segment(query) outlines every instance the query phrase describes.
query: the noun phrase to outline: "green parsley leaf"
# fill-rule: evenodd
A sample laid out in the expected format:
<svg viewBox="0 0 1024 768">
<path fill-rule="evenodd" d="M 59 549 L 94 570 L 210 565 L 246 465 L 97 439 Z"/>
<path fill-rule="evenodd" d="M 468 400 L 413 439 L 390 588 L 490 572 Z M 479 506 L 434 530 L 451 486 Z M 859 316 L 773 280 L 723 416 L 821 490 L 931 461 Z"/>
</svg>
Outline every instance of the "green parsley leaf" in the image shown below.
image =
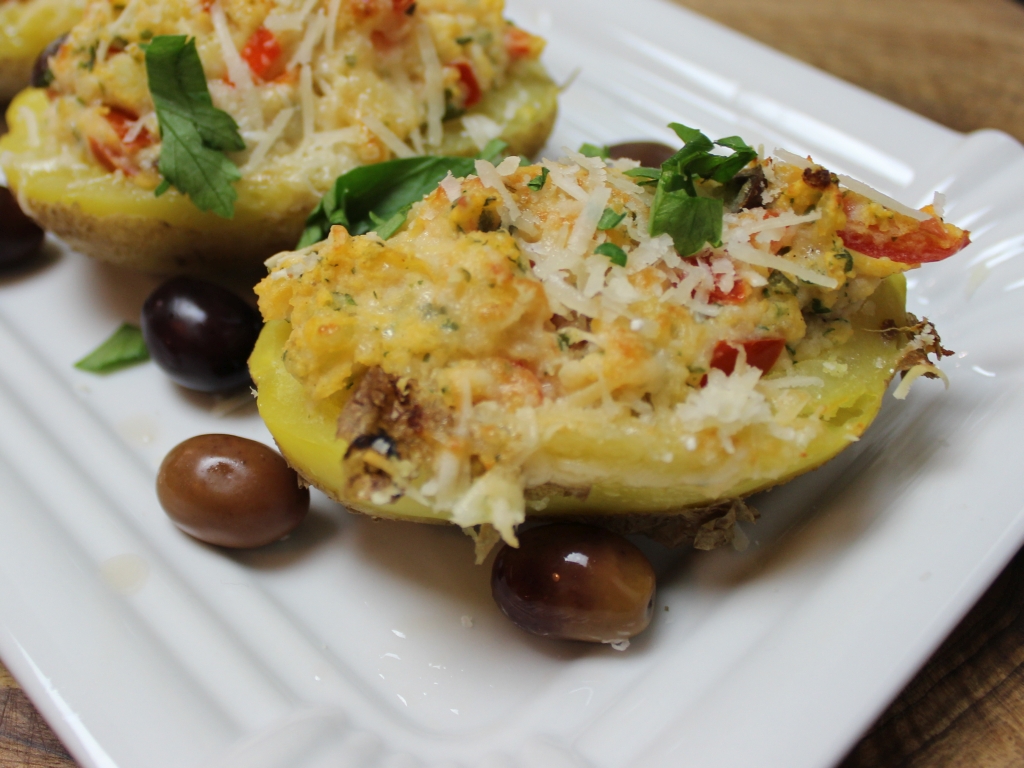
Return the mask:
<svg viewBox="0 0 1024 768">
<path fill-rule="evenodd" d="M 154 37 L 144 48 L 149 87 L 155 106 L 162 140 L 159 169 L 165 181 L 187 195 L 201 211 L 211 210 L 223 218 L 232 218 L 237 193 L 232 184 L 242 177 L 239 170 L 223 152 L 244 150 L 245 145 L 234 119 L 227 113 L 213 106 L 194 40 L 182 35 Z M 167 191 L 162 183 L 160 191 Z"/>
<path fill-rule="evenodd" d="M 642 186 L 655 183 L 660 179 L 662 171 L 660 169 L 644 167 L 638 167 L 624 172 L 624 175 L 633 178 L 638 179 L 637 183 Z"/>
<path fill-rule="evenodd" d="M 608 159 L 609 155 L 609 146 L 597 145 L 585 143 L 579 147 L 579 153 L 587 157 L 596 157 L 604 159 Z"/>
<path fill-rule="evenodd" d="M 549 169 L 542 166 L 540 174 L 528 182 L 527 185 L 532 191 L 540 191 L 544 186 L 549 174 Z"/>
<path fill-rule="evenodd" d="M 713 181 L 726 185 L 737 173 L 757 157 L 757 153 L 738 137 L 727 137 L 713 142 L 699 130 L 677 123 L 669 125 L 684 143 L 684 147 L 663 163 L 657 178 L 657 188 L 651 211 L 649 231 L 652 236 L 669 233 L 680 256 L 687 257 L 699 251 L 708 243 L 716 247 L 721 245 L 722 223 L 725 205 L 720 197 L 714 197 L 715 190 L 698 189 L 696 180 Z M 711 154 L 716 146 L 731 150 L 731 154 Z"/>
<path fill-rule="evenodd" d="M 625 267 L 627 263 L 627 254 L 618 246 L 609 242 L 604 242 L 595 249 L 595 254 L 601 255 L 609 257 L 612 264 L 622 267 Z"/>
<path fill-rule="evenodd" d="M 149 354 L 140 327 L 124 322 L 109 338 L 93 351 L 75 363 L 74 368 L 95 373 L 107 373 L 149 359 Z"/>
<path fill-rule="evenodd" d="M 597 225 L 597 230 L 604 231 L 613 229 L 619 225 L 626 216 L 626 212 L 616 213 L 612 208 L 605 208 Z"/>
</svg>

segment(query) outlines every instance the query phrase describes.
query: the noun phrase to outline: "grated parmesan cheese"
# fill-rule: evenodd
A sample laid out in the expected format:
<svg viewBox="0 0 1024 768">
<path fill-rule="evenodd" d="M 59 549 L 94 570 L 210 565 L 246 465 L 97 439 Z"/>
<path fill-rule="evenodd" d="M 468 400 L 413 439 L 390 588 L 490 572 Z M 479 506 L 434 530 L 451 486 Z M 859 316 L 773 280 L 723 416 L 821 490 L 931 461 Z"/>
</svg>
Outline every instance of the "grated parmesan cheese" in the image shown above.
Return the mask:
<svg viewBox="0 0 1024 768">
<path fill-rule="evenodd" d="M 399 158 L 406 158 L 415 156 L 415 153 L 393 132 L 379 120 L 371 114 L 365 114 L 360 118 L 363 125 L 379 138 L 385 146 Z"/>
</svg>

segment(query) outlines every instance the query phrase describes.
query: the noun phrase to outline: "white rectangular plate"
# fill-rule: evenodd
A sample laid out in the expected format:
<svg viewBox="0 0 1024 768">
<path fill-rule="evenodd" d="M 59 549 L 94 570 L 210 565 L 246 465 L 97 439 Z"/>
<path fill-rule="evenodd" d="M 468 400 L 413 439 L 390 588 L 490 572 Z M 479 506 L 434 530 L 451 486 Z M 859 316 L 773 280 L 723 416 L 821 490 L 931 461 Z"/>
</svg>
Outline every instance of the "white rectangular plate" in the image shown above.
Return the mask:
<svg viewBox="0 0 1024 768">
<path fill-rule="evenodd" d="M 812 155 L 915 206 L 944 190 L 951 220 L 973 229 L 975 244 L 958 257 L 913 274 L 909 308 L 934 320 L 957 356 L 945 362 L 952 388 L 922 380 L 905 403 L 889 402 L 865 439 L 825 468 L 755 500 L 763 515 L 747 551 L 691 555 L 648 547 L 661 577 L 656 620 L 627 651 L 537 640 L 508 624 L 489 599 L 489 570 L 473 566 L 469 541 L 456 530 L 369 521 L 316 497 L 310 520 L 287 541 L 253 552 L 229 555 L 180 535 L 159 509 L 154 490 L 155 471 L 167 449 L 194 433 L 229 432 L 270 441 L 251 403 L 220 417 L 227 403 L 178 390 L 150 364 L 100 378 L 71 367 L 124 319 L 134 320 L 154 280 L 98 265 L 51 242 L 44 266 L 0 280 L 0 654 L 78 760 L 88 768 L 292 768 L 398 766 L 655 768 L 661 766 L 826 766 L 837 760 L 945 635 L 1024 540 L 1019 468 L 1024 337 L 1024 151 L 999 133 L 956 134 L 659 0 L 515 1 L 508 14 L 549 39 L 547 64 L 561 81 L 575 71 L 548 154 L 581 143 L 670 137 L 669 120 Z"/>
</svg>

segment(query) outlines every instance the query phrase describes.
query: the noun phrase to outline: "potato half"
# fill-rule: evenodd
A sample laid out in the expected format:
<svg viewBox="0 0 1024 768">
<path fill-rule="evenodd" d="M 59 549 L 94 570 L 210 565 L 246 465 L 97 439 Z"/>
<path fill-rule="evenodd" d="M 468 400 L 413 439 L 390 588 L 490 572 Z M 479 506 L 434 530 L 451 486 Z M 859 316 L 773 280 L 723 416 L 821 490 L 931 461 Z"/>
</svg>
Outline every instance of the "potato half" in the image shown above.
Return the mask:
<svg viewBox="0 0 1024 768">
<path fill-rule="evenodd" d="M 524 166 L 513 156 L 496 166 L 480 159 L 469 177 L 448 178 L 409 210 L 400 227 L 355 236 L 336 226 L 325 241 L 268 260 L 269 276 L 255 288 L 266 326 L 250 361 L 260 412 L 286 458 L 309 482 L 353 509 L 379 516 L 450 522 L 514 543 L 516 526 L 530 515 L 597 519 L 619 530 L 646 531 L 706 549 L 730 541 L 735 521 L 754 517 L 741 499 L 821 465 L 858 439 L 874 418 L 895 372 L 939 376 L 927 355 L 945 354 L 932 327 L 906 314 L 904 272 L 915 264 L 849 250 L 843 237 L 875 235 L 896 256 L 906 244 L 968 237 L 932 213 L 887 210 L 839 184 L 826 170 L 765 158 L 744 147 L 741 184 L 701 181 L 701 197 L 636 182 L 651 170 L 572 153 L 561 161 Z M 718 246 L 689 233 L 721 216 Z M 679 210 L 683 223 L 675 235 L 653 229 Z M 707 149 L 706 166 L 723 162 Z"/>
<path fill-rule="evenodd" d="M 295 245 L 301 235 L 306 217 L 320 198 L 301 174 L 252 173 L 240 180 L 234 218 L 229 220 L 198 210 L 188 198 L 173 189 L 159 198 L 117 173 L 111 173 L 62 146 L 54 131 L 46 91 L 30 89 L 18 95 L 6 112 L 10 133 L 0 138 L 0 164 L 23 209 L 45 228 L 57 234 L 82 253 L 110 263 L 159 274 L 179 273 L 218 274 L 256 273 L 267 256 Z M 541 149 L 556 118 L 558 89 L 538 62 L 528 60 L 515 66 L 508 82 L 488 94 L 469 114 L 491 116 L 505 126 L 501 136 L 515 153 L 530 156 Z M 472 155 L 478 149 L 465 134 L 460 119 L 446 122 L 442 154 Z M 512 104 L 512 118 L 504 117 Z"/>
</svg>

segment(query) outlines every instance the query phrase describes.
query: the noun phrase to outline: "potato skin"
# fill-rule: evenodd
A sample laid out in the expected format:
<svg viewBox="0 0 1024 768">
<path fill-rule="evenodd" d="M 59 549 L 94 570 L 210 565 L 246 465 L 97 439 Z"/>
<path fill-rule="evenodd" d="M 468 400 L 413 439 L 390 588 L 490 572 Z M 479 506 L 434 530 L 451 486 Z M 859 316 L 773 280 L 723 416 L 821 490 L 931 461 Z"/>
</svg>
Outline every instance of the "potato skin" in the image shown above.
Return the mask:
<svg viewBox="0 0 1024 768">
<path fill-rule="evenodd" d="M 82 162 L 69 162 L 39 171 L 40 150 L 32 145 L 33 128 L 28 121 L 34 119 L 44 145 L 48 130 L 45 120 L 47 100 L 44 90 L 28 89 L 17 96 L 6 113 L 11 133 L 0 139 L 0 158 L 9 183 L 24 211 L 46 229 L 57 234 L 78 250 L 99 260 L 149 273 L 259 277 L 264 260 L 275 253 L 292 248 L 299 239 L 307 216 L 320 197 L 307 188 L 276 186 L 273 179 L 241 180 L 235 216 L 231 221 L 200 211 L 184 196 L 172 189 L 160 198 L 123 178 Z M 519 88 L 527 88 L 532 95 L 509 124 L 504 137 L 513 153 L 528 156 L 538 152 L 552 129 L 557 112 L 557 88 L 538 63 L 522 67 L 499 92 L 484 100 L 480 108 L 497 110 Z M 448 126 L 442 153 L 472 155 L 478 150 L 455 126 Z"/>
</svg>

